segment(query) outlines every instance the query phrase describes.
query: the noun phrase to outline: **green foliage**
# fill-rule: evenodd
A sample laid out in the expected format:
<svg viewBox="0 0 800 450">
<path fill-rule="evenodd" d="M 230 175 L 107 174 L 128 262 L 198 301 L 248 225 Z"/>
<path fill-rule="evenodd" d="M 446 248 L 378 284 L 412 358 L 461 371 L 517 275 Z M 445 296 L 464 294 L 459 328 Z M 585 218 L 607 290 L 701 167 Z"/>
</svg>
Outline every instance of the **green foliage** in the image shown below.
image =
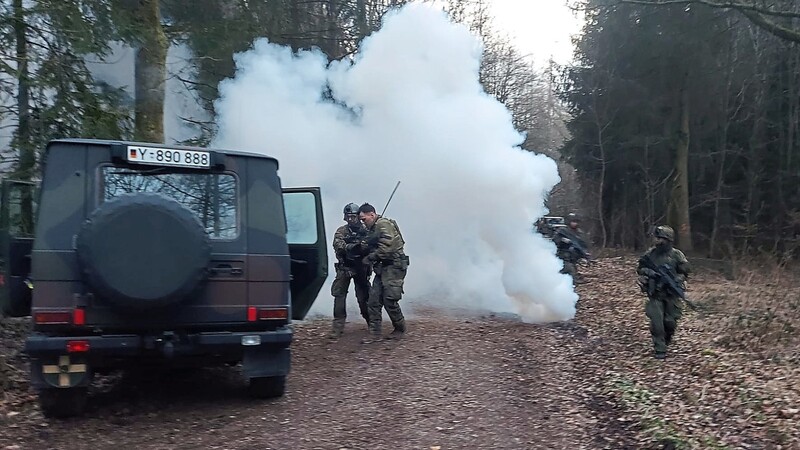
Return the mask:
<svg viewBox="0 0 800 450">
<path fill-rule="evenodd" d="M 82 0 L 78 1 L 46 0 L 24 2 L 4 0 L 0 5 L 0 45 L 5 50 L 0 55 L 0 119 L 27 117 L 25 121 L 17 120 L 10 147 L 2 156 L 5 162 L 14 163 L 14 177 L 26 179 L 34 176 L 35 152 L 51 139 L 65 137 L 87 137 L 120 138 L 128 135 L 130 127 L 129 113 L 124 106 L 124 94 L 119 90 L 110 88 L 94 80 L 86 65 L 86 57 L 89 53 L 101 58 L 108 52 L 108 43 L 116 36 L 111 18 L 109 1 L 101 0 Z M 19 97 L 20 92 L 27 92 L 27 101 Z"/>
</svg>

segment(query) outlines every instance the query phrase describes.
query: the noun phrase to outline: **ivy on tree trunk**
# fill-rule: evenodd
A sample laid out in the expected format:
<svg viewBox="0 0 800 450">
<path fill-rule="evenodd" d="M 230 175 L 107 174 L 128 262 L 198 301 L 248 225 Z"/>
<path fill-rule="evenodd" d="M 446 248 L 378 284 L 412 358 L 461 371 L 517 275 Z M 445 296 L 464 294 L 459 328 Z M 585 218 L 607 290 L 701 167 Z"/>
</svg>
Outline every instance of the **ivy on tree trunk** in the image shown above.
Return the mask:
<svg viewBox="0 0 800 450">
<path fill-rule="evenodd" d="M 139 0 L 133 12 L 134 22 L 137 26 L 138 45 L 136 49 L 135 68 L 135 120 L 134 138 L 141 141 L 161 143 L 165 141 L 163 121 L 166 73 L 166 59 L 169 42 L 162 26 L 158 0 Z"/>
</svg>

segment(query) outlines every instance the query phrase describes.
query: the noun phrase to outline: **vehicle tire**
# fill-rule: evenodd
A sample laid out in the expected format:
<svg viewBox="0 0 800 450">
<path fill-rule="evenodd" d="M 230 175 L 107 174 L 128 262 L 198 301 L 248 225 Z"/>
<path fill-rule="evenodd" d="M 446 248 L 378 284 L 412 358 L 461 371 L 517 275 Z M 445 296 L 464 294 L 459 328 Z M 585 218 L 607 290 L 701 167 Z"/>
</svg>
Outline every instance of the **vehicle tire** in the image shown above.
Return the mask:
<svg viewBox="0 0 800 450">
<path fill-rule="evenodd" d="M 250 378 L 249 387 L 249 395 L 255 398 L 275 398 L 283 396 L 285 392 L 286 380 L 286 375 L 281 376 L 263 377 L 258 377 Z"/>
<path fill-rule="evenodd" d="M 146 310 L 175 304 L 193 292 L 206 278 L 211 249 L 205 230 L 196 215 L 178 202 L 158 194 L 148 193 L 132 193 L 102 203 L 84 224 L 77 237 L 77 255 L 87 282 L 97 295 L 112 305 L 128 310 Z"/>
<path fill-rule="evenodd" d="M 40 407 L 44 416 L 50 418 L 64 418 L 78 416 L 84 413 L 86 407 L 88 395 L 88 388 L 84 387 L 75 387 L 71 388 L 48 388 L 39 390 L 38 395 Z"/>
</svg>

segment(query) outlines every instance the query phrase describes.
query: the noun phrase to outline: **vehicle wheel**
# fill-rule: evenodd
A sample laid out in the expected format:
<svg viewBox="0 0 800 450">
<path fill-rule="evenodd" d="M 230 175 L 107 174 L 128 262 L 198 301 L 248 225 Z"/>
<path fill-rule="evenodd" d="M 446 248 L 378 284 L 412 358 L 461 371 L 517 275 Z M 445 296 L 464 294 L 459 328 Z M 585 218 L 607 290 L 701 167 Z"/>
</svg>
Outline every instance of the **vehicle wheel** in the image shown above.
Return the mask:
<svg viewBox="0 0 800 450">
<path fill-rule="evenodd" d="M 66 418 L 81 415 L 84 411 L 87 403 L 88 391 L 87 387 L 76 387 L 74 388 L 51 388 L 43 389 L 38 392 L 40 407 L 45 417 L 52 418 Z"/>
<path fill-rule="evenodd" d="M 102 203 L 84 224 L 77 237 L 77 254 L 87 282 L 99 296 L 110 303 L 123 309 L 144 311 L 177 303 L 193 292 L 205 280 L 211 251 L 205 230 L 195 214 L 178 202 L 158 194 L 146 193 L 126 194 Z"/>
<path fill-rule="evenodd" d="M 283 396 L 285 392 L 286 377 L 284 374 L 283 376 L 261 377 L 250 378 L 249 392 L 252 397 L 259 398 L 274 398 Z"/>
</svg>

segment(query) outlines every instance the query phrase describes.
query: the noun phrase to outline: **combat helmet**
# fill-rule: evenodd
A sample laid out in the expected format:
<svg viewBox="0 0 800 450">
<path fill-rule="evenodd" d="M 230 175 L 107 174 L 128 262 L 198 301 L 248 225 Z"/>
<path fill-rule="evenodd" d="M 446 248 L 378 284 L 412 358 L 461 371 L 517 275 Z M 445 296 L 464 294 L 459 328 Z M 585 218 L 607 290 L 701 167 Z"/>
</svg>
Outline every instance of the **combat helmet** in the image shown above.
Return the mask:
<svg viewBox="0 0 800 450">
<path fill-rule="evenodd" d="M 674 230 L 670 226 L 664 225 L 660 225 L 655 228 L 653 233 L 655 237 L 660 238 L 666 239 L 670 242 L 674 242 Z"/>
<path fill-rule="evenodd" d="M 566 220 L 567 225 L 572 229 L 576 229 L 580 226 L 580 222 L 578 214 L 572 212 L 567 215 Z M 572 224 L 573 223 L 576 225 L 572 226 Z"/>
<path fill-rule="evenodd" d="M 343 212 L 344 216 L 351 215 L 358 215 L 359 205 L 358 205 L 354 203 L 349 203 L 344 207 Z"/>
</svg>

